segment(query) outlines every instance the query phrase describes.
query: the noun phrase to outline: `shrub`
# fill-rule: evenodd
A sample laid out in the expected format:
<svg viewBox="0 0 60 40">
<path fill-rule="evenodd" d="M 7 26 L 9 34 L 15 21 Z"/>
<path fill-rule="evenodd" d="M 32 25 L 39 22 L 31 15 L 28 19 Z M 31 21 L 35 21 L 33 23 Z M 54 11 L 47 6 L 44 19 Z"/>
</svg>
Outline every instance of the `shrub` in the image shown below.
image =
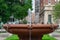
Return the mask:
<svg viewBox="0 0 60 40">
<path fill-rule="evenodd" d="M 44 35 L 42 39 L 43 40 L 57 40 L 55 38 L 48 35 Z M 13 35 L 11 36 L 6 38 L 5 40 L 19 40 L 18 36 L 17 35 Z"/>
</svg>

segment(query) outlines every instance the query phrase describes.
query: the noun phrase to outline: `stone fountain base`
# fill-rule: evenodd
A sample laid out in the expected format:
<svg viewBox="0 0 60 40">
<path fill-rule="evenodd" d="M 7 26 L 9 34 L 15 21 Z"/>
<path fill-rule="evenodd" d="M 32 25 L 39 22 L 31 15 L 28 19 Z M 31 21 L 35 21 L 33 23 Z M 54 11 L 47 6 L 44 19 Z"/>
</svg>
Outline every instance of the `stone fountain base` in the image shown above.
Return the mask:
<svg viewBox="0 0 60 40">
<path fill-rule="evenodd" d="M 32 24 L 30 28 L 30 25 L 24 24 L 5 24 L 4 27 L 7 31 L 13 34 L 17 34 L 19 38 L 19 40 L 42 40 L 43 35 L 46 34 L 53 32 L 58 26 L 59 25 L 53 24 Z"/>
<path fill-rule="evenodd" d="M 31 40 L 42 40 L 42 36 L 40 34 L 40 37 L 31 37 Z M 27 37 L 23 38 L 25 37 L 20 37 L 19 35 L 17 36 L 21 38 L 18 40 L 30 40 L 30 38 L 29 37 L 25 38 Z"/>
<path fill-rule="evenodd" d="M 20 40 L 42 40 L 43 35 L 35 36 L 32 37 L 31 35 L 31 37 L 29 36 L 26 37 L 25 35 L 25 37 L 20 35 L 18 35 L 19 39 Z"/>
</svg>

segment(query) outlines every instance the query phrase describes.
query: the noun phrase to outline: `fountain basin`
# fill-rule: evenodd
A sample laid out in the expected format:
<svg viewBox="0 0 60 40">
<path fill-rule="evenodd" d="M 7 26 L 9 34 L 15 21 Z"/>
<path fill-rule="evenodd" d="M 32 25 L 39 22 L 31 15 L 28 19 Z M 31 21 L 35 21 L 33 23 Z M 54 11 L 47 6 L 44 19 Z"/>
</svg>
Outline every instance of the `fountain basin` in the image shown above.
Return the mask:
<svg viewBox="0 0 60 40">
<path fill-rule="evenodd" d="M 29 40 L 30 35 L 31 37 L 31 39 L 34 40 L 42 40 L 42 36 L 45 34 L 47 34 L 53 32 L 56 28 L 57 30 L 58 25 L 56 24 L 32 24 L 31 26 L 26 24 L 5 24 L 3 25 L 5 29 L 5 30 L 9 32 L 9 33 L 16 34 L 18 35 L 20 39 L 18 40 Z M 31 36 L 30 34 L 31 31 Z"/>
</svg>

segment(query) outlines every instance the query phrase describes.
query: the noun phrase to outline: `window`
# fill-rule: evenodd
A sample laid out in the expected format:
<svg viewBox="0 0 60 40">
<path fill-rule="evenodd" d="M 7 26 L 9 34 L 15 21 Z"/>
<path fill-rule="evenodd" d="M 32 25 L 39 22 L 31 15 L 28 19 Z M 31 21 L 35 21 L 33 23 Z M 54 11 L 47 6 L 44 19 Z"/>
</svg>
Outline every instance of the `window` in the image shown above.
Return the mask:
<svg viewBox="0 0 60 40">
<path fill-rule="evenodd" d="M 38 13 L 40 9 L 38 8 L 41 6 L 37 5 L 35 7 L 35 12 Z"/>
<path fill-rule="evenodd" d="M 36 0 L 35 5 L 35 13 L 38 13 L 40 9 L 40 2 L 39 1 L 41 0 Z"/>
<path fill-rule="evenodd" d="M 51 19 L 51 15 L 48 15 L 48 23 L 52 23 Z"/>
<path fill-rule="evenodd" d="M 50 5 L 51 4 L 51 0 L 48 0 L 48 4 Z"/>
</svg>

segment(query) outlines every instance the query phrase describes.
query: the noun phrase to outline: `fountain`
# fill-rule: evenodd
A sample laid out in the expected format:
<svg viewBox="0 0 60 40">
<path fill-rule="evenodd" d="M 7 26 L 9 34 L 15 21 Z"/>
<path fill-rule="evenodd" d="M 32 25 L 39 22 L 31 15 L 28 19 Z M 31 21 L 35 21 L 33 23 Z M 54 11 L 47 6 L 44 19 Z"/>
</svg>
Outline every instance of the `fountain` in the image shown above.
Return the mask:
<svg viewBox="0 0 60 40">
<path fill-rule="evenodd" d="M 29 40 L 29 34 L 30 32 L 28 31 L 31 31 L 31 40 L 42 40 L 42 36 L 45 34 L 47 34 L 52 32 L 59 26 L 55 24 L 31 24 L 31 28 L 30 25 L 24 24 L 6 24 L 4 25 L 3 25 L 6 30 L 7 31 L 13 34 L 17 34 L 20 39 L 18 40 Z"/>
<path fill-rule="evenodd" d="M 31 24 L 31 13 L 29 11 L 30 15 L 30 19 L 28 20 L 30 20 L 28 24 L 4 24 L 3 26 L 7 32 L 8 30 L 9 33 L 16 34 L 17 34 L 19 38 L 19 40 L 42 40 L 43 35 L 46 34 L 53 32 L 56 28 L 57 30 L 58 25 L 56 24 Z M 29 8 L 29 10 L 30 10 L 30 9 Z"/>
</svg>

